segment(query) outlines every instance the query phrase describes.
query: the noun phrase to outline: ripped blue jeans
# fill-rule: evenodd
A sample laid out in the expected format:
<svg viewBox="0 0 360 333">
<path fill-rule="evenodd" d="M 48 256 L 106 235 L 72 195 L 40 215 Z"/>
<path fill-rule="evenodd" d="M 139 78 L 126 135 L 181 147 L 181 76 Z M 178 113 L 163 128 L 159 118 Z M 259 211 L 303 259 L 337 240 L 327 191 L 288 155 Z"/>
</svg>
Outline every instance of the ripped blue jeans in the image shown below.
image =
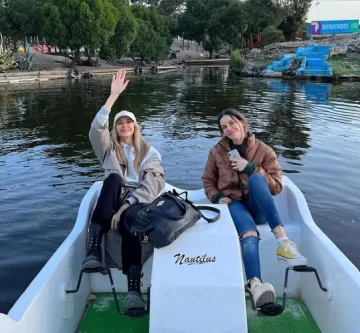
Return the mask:
<svg viewBox="0 0 360 333">
<path fill-rule="evenodd" d="M 259 174 L 254 174 L 249 177 L 248 186 L 249 195 L 247 201 L 233 201 L 228 207 L 240 239 L 240 242 L 246 277 L 248 281 L 256 277 L 261 280 L 261 275 L 259 251 L 259 237 L 254 236 L 242 237 L 243 234 L 249 231 L 257 231 L 256 225 L 261 224 L 268 223 L 272 231 L 282 224 L 272 196 L 265 178 Z"/>
</svg>

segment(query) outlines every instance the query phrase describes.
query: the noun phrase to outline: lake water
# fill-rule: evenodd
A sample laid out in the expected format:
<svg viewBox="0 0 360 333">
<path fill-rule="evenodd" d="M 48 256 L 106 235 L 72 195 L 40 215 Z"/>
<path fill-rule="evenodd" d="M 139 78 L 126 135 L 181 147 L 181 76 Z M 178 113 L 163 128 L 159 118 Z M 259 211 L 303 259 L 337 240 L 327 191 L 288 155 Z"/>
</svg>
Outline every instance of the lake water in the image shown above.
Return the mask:
<svg viewBox="0 0 360 333">
<path fill-rule="evenodd" d="M 130 84 L 115 106 L 114 110 L 126 109 L 134 112 L 142 126 L 144 137 L 162 153 L 167 182 L 186 189 L 197 189 L 201 187 L 201 177 L 209 149 L 220 139 L 215 122 L 218 112 L 230 106 L 240 109 L 248 118 L 251 130 L 276 150 L 285 175 L 292 179 L 305 195 L 314 220 L 356 266 L 360 268 L 360 174 L 359 170 L 360 130 L 360 91 L 356 82 L 337 85 L 312 83 L 282 82 L 278 80 L 239 78 L 229 76 L 226 68 L 193 68 L 182 71 L 156 75 L 132 76 Z M 110 87 L 110 76 L 97 79 L 74 81 L 61 80 L 15 88 L 11 86 L 0 87 L 0 312 L 6 313 L 70 232 L 74 224 L 81 199 L 94 181 L 102 180 L 103 173 L 88 140 L 89 125 L 108 95 Z"/>
</svg>

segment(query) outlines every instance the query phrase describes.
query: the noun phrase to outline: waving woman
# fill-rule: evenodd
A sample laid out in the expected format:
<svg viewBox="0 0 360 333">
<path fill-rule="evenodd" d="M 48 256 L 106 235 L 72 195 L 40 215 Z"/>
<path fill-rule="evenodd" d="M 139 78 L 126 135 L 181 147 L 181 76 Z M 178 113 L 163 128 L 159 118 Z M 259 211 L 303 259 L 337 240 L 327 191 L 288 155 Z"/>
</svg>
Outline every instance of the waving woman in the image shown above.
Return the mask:
<svg viewBox="0 0 360 333">
<path fill-rule="evenodd" d="M 91 219 L 91 223 L 89 228 L 90 242 L 86 258 L 83 263 L 83 268 L 98 268 L 101 264 L 101 250 L 100 245 L 103 234 L 111 230 L 118 230 L 122 238 L 121 252 L 122 258 L 122 268 L 123 274 L 127 275 L 128 285 L 128 294 L 125 300 L 125 306 L 129 309 L 144 308 L 144 302 L 140 294 L 141 266 L 142 246 L 139 238 L 131 235 L 125 226 L 124 221 L 135 217 L 137 212 L 153 201 L 165 186 L 164 173 L 161 163 L 161 157 L 158 151 L 143 139 L 140 128 L 134 114 L 128 111 L 121 111 L 115 115 L 111 133 L 109 129 L 109 117 L 113 104 L 126 88 L 129 82 L 125 80 L 126 72 L 121 69 L 112 79 L 111 92 L 105 104 L 96 115 L 92 123 L 89 135 L 92 146 L 105 171 L 105 178 L 100 195 Z"/>
</svg>

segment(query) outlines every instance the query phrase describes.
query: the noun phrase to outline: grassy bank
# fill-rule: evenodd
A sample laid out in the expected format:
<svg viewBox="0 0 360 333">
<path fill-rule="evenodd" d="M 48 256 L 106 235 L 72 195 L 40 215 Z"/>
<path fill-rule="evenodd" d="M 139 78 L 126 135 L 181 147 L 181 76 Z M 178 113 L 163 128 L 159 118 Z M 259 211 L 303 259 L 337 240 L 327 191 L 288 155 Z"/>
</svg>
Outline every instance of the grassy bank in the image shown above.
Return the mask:
<svg viewBox="0 0 360 333">
<path fill-rule="evenodd" d="M 352 75 L 360 76 L 360 60 L 358 59 L 349 59 L 345 57 L 337 56 L 336 57 L 332 57 L 329 62 L 332 64 L 333 72 L 333 76 L 337 76 Z"/>
</svg>

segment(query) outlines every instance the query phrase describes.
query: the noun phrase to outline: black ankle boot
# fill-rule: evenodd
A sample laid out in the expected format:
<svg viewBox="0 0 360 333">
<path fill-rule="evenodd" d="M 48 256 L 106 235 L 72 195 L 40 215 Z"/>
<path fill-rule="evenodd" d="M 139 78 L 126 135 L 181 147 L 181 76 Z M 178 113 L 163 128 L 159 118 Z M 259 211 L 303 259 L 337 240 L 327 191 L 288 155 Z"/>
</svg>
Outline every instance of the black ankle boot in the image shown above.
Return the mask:
<svg viewBox="0 0 360 333">
<path fill-rule="evenodd" d="M 128 288 L 128 292 L 133 291 L 140 293 L 141 282 L 142 272 L 141 274 L 142 267 L 139 265 L 133 265 L 135 266 L 130 266 L 127 273 Z"/>
<path fill-rule="evenodd" d="M 131 266 L 128 270 L 127 274 L 128 286 L 128 293 L 125 299 L 125 307 L 128 309 L 144 309 L 145 307 L 145 303 L 141 296 L 141 279 L 142 275 L 141 270 L 141 266 L 139 265 L 134 265 L 136 266 Z"/>
<path fill-rule="evenodd" d="M 96 224 L 91 224 L 89 230 L 90 240 L 87 254 L 85 259 L 83 262 L 83 268 L 85 269 L 89 269 L 93 268 L 93 269 L 101 267 L 101 246 L 100 246 L 102 238 L 104 232 L 104 228 L 100 225 Z"/>
</svg>

